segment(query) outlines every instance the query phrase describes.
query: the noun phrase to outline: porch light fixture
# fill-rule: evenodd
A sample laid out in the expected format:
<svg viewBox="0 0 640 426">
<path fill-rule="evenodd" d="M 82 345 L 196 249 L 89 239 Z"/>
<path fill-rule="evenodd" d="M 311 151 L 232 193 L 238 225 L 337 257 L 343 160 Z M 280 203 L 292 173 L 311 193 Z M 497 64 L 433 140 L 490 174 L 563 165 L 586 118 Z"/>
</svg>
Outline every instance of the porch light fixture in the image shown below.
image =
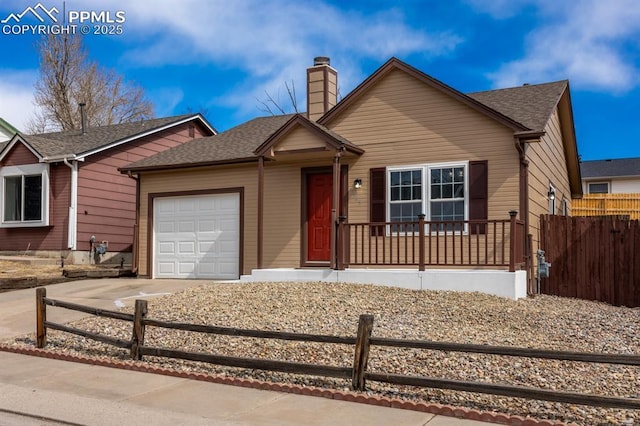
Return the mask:
<svg viewBox="0 0 640 426">
<path fill-rule="evenodd" d="M 551 200 L 555 200 L 556 192 L 555 194 L 555 190 L 552 186 L 549 190 L 548 194 L 548 198 Z"/>
<path fill-rule="evenodd" d="M 362 179 L 358 178 L 354 180 L 354 188 L 357 189 L 361 188 L 362 186 Z"/>
</svg>

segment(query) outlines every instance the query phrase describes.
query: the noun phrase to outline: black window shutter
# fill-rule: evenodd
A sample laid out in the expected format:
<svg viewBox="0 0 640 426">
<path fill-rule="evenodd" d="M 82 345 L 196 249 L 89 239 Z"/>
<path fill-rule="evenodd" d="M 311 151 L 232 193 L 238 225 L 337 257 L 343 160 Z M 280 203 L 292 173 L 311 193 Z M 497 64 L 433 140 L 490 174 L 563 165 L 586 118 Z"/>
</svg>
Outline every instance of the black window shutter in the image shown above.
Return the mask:
<svg viewBox="0 0 640 426">
<path fill-rule="evenodd" d="M 371 168 L 370 173 L 370 222 L 386 222 L 386 168 Z M 376 227 L 371 227 L 371 236 L 384 235 L 384 226 L 378 226 Z"/>
<path fill-rule="evenodd" d="M 469 220 L 488 220 L 488 161 L 483 160 L 481 161 L 469 161 Z M 486 225 L 470 224 L 470 234 L 486 234 Z"/>
</svg>

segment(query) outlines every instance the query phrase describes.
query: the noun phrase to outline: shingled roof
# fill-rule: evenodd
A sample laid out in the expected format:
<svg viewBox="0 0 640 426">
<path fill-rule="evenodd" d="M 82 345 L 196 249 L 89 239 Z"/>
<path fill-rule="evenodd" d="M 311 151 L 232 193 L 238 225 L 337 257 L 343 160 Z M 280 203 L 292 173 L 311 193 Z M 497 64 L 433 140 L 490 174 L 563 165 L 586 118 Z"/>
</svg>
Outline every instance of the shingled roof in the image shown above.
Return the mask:
<svg viewBox="0 0 640 426">
<path fill-rule="evenodd" d="M 611 159 L 587 161 L 583 161 L 580 165 L 582 177 L 587 179 L 592 178 L 626 177 L 633 176 L 640 176 L 640 158 L 626 158 L 622 159 Z"/>
<path fill-rule="evenodd" d="M 543 130 L 568 84 L 567 80 L 540 84 L 525 85 L 517 87 L 470 93 L 466 95 L 533 130 Z"/>
<path fill-rule="evenodd" d="M 252 161 L 258 158 L 253 151 L 292 118 L 294 114 L 283 115 L 255 118 L 217 135 L 193 140 L 166 151 L 157 154 L 121 168 L 122 171 L 138 171 L 150 169 L 180 167 L 185 165 L 198 166 L 237 162 Z"/>
<path fill-rule="evenodd" d="M 395 58 L 392 58 L 380 68 L 317 122 L 309 121 L 310 125 L 318 129 L 347 148 L 352 147 L 356 152 L 361 149 L 327 127 L 327 123 L 360 92 L 365 90 L 392 69 L 399 69 L 462 101 L 517 131 L 543 131 L 550 117 L 568 86 L 568 80 L 472 93 L 465 95 Z M 187 143 L 124 167 L 122 171 L 135 171 L 219 164 L 247 161 L 254 161 L 260 153 L 256 151 L 277 138 L 293 118 L 306 125 L 308 120 L 302 115 L 289 114 L 277 116 L 256 118 L 215 136 L 191 141 Z M 575 161 L 577 169 L 577 155 Z"/>
<path fill-rule="evenodd" d="M 97 127 L 89 127 L 84 134 L 80 129 L 31 135 L 19 133 L 20 137 L 45 159 L 52 157 L 71 156 L 82 157 L 104 148 L 154 132 L 179 123 L 198 118 L 213 132 L 215 131 L 199 113 L 182 115 Z M 0 153 L 4 148 L 5 146 L 0 145 Z"/>
</svg>

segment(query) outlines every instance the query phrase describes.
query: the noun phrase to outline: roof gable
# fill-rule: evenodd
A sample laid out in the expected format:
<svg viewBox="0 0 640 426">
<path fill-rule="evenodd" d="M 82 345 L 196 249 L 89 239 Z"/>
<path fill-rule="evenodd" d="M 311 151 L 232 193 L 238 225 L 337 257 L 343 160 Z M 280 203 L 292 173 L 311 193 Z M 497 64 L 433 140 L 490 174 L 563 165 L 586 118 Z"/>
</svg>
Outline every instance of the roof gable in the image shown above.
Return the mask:
<svg viewBox="0 0 640 426">
<path fill-rule="evenodd" d="M 21 144 L 31 152 L 34 156 L 38 162 L 43 162 L 43 157 L 39 153 L 29 142 L 24 139 L 22 135 L 18 133 L 14 135 L 12 139 L 4 144 L 0 144 L 0 162 L 14 149 L 17 144 Z"/>
<path fill-rule="evenodd" d="M 317 122 L 322 125 L 328 125 L 332 119 L 338 116 L 354 103 L 361 96 L 375 85 L 393 70 L 399 70 L 443 93 L 463 103 L 473 109 L 499 122 L 517 132 L 532 130 L 524 125 L 470 97 L 394 57 L 389 60 L 338 103 L 335 107 L 330 110 L 322 117 Z"/>
<path fill-rule="evenodd" d="M 301 114 L 295 114 L 285 124 L 266 140 L 255 150 L 255 154 L 259 156 L 267 155 L 272 150 L 279 144 L 283 142 L 293 131 L 302 127 L 307 130 L 323 142 L 325 147 L 339 150 L 344 149 L 361 155 L 364 151 L 336 133 L 317 123 L 308 119 Z"/>
</svg>

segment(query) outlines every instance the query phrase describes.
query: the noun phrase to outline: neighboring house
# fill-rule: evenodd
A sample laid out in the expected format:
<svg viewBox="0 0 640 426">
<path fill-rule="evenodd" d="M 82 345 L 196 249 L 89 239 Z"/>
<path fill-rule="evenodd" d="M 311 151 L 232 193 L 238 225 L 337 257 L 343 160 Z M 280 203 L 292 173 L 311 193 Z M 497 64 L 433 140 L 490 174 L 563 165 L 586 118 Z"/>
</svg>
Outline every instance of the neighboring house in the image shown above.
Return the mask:
<svg viewBox="0 0 640 426">
<path fill-rule="evenodd" d="M 544 213 L 570 212 L 572 198 L 581 196 L 581 183 L 568 81 L 562 81 L 466 95 L 392 57 L 347 96 L 337 103 L 337 73 L 326 58 L 318 58 L 307 71 L 307 113 L 256 118 L 215 136 L 199 139 L 121 168 L 139 179 L 139 248 L 135 262 L 139 275 L 160 278 L 196 278 L 262 280 L 329 280 L 393 284 L 411 288 L 473 290 L 520 298 L 532 289 L 534 254 L 539 242 L 539 216 Z M 423 228 L 417 215 L 426 214 Z M 509 211 L 518 211 L 512 220 Z"/>
<path fill-rule="evenodd" d="M 16 134 L 8 141 L 0 142 L 0 252 L 13 254 L 27 252 L 64 258 L 71 262 L 104 261 L 118 254 L 117 263 L 124 257 L 130 262 L 134 236 L 137 180 L 117 172 L 119 167 L 198 138 L 215 134 L 215 129 L 199 114 L 193 114 L 99 127 L 35 135 Z"/>
<path fill-rule="evenodd" d="M 622 159 L 613 159 L 586 161 L 580 163 L 583 185 L 583 192 L 586 194 L 609 194 L 640 193 L 640 158 L 626 158 Z"/>
<path fill-rule="evenodd" d="M 627 158 L 625 159 L 616 159 L 585 161 L 580 163 L 583 185 L 584 197 L 579 200 L 573 200 L 575 216 L 620 216 L 635 220 L 640 219 L 640 158 Z"/>
<path fill-rule="evenodd" d="M 4 142 L 10 140 L 17 132 L 18 134 L 18 130 L 9 123 L 0 117 L 0 142 Z"/>
</svg>

